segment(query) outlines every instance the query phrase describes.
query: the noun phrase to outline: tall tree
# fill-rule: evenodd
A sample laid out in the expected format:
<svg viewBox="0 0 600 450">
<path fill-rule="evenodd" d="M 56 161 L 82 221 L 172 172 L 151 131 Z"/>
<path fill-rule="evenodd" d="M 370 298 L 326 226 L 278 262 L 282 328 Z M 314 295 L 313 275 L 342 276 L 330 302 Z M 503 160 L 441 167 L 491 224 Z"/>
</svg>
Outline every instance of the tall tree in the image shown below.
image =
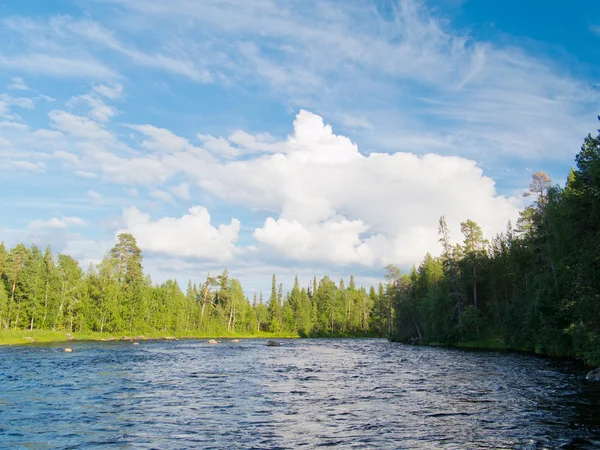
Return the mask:
<svg viewBox="0 0 600 450">
<path fill-rule="evenodd" d="M 471 261 L 473 272 L 472 288 L 474 309 L 478 309 L 477 282 L 477 261 L 485 252 L 485 246 L 488 242 L 484 239 L 482 229 L 473 220 L 469 220 L 461 223 L 461 230 L 464 236 L 464 249 L 465 253 Z"/>
</svg>

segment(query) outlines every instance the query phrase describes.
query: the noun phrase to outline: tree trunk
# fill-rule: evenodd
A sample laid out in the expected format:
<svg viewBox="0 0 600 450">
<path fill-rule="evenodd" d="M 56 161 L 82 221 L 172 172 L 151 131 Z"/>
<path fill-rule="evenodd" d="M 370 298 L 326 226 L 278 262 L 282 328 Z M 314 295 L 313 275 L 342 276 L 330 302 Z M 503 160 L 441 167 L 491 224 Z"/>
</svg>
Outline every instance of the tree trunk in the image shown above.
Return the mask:
<svg viewBox="0 0 600 450">
<path fill-rule="evenodd" d="M 205 288 L 203 299 L 202 307 L 201 312 L 200 323 L 202 323 L 206 305 L 207 301 L 208 291 L 209 293 L 208 285 L 207 283 L 207 285 Z"/>
<path fill-rule="evenodd" d="M 8 330 L 10 326 L 11 312 L 12 306 L 14 302 L 14 298 L 16 287 L 17 277 L 15 277 L 12 287 L 11 292 L 11 297 L 10 302 L 8 308 L 7 319 L 5 327 L 5 330 Z"/>
<path fill-rule="evenodd" d="M 230 313 L 228 323 L 228 331 L 230 331 L 231 327 L 232 320 L 234 312 L 234 309 L 233 304 L 230 309 Z"/>
<path fill-rule="evenodd" d="M 474 261 L 473 268 L 473 288 L 474 306 L 476 310 L 478 308 L 477 293 L 477 280 L 476 265 Z"/>
<path fill-rule="evenodd" d="M 414 316 L 411 316 L 412 320 L 414 324 L 419 337 L 419 340 L 422 340 L 422 335 L 419 327 L 418 324 L 415 319 Z"/>
<path fill-rule="evenodd" d="M 44 314 L 42 323 L 42 327 L 45 327 L 46 325 L 47 312 L 48 294 L 49 276 L 48 277 L 46 281 L 45 292 L 44 310 Z"/>
</svg>

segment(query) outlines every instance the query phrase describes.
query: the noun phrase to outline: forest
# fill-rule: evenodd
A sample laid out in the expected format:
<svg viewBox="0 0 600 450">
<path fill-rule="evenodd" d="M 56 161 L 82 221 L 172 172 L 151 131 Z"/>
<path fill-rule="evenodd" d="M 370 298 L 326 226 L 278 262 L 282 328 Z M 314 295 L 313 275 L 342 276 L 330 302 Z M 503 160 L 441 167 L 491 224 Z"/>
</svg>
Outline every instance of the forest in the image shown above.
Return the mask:
<svg viewBox="0 0 600 450">
<path fill-rule="evenodd" d="M 316 277 L 308 287 L 300 287 L 297 278 L 293 287 L 284 296 L 282 284 L 278 284 L 274 274 L 268 302 L 261 293 L 250 301 L 238 280 L 229 276 L 227 269 L 217 276 L 209 276 L 200 285 L 189 282 L 185 294 L 174 279 L 154 286 L 149 276 L 144 276 L 142 252 L 132 234 L 120 234 L 116 244 L 97 267 L 92 265 L 84 271 L 73 257 L 62 254 L 55 257 L 49 247 L 43 251 L 35 245 L 28 247 L 20 243 L 8 251 L 0 243 L 0 330 L 49 330 L 71 332 L 90 331 L 104 333 L 146 334 L 155 332 L 210 336 L 231 335 L 251 335 L 262 332 L 270 332 L 279 335 L 319 336 L 324 335 L 388 335 L 391 309 L 382 286 L 378 291 L 356 286 L 352 276 L 346 286 L 343 279 L 337 284 L 326 276 L 317 283 Z"/>
<path fill-rule="evenodd" d="M 52 250 L 19 244 L 9 250 L 0 244 L 0 330 L 58 330 L 140 334 L 153 332 L 176 333 L 183 335 L 253 335 L 263 332 L 304 336 L 380 336 L 399 341 L 426 344 L 461 344 L 482 347 L 518 349 L 563 357 L 574 357 L 591 364 L 600 364 L 600 153 L 600 133 L 595 138 L 590 134 L 586 138 L 563 187 L 554 183 L 543 171 L 534 174 L 528 191 L 523 194 L 533 202 L 522 211 L 516 224 L 507 223 L 506 231 L 488 240 L 477 223 L 470 220 L 461 223 L 462 243 L 454 244 L 444 216 L 439 219 L 440 256 L 425 255 L 421 264 L 404 275 L 395 266 L 388 266 L 384 284 L 368 289 L 356 286 L 354 278 L 336 283 L 327 276 L 302 288 L 297 281 L 286 293 L 274 274 L 268 300 L 261 293 L 250 301 L 237 279 L 230 277 L 227 270 L 198 284 L 189 283 L 184 293 L 174 279 L 156 285 L 144 274 L 142 252 L 131 234 L 119 234 L 117 243 L 98 265 L 83 270 L 75 259 L 65 254 L 53 255 Z"/>
<path fill-rule="evenodd" d="M 543 172 L 534 173 L 529 189 L 524 195 L 534 201 L 521 212 L 515 227 L 509 223 L 504 231 L 488 241 L 477 224 L 469 220 L 460 224 L 464 242 L 453 245 L 445 218 L 441 217 L 439 223 L 439 238 L 443 251 L 441 256 L 426 255 L 420 265 L 402 276 L 393 266 L 388 268 L 385 294 L 393 299 L 394 317 L 394 340 L 452 344 L 459 342 L 470 342 L 475 346 L 520 349 L 554 356 L 575 358 L 600 366 L 600 133 L 595 138 L 590 134 L 586 138 L 563 187 L 555 183 Z"/>
</svg>

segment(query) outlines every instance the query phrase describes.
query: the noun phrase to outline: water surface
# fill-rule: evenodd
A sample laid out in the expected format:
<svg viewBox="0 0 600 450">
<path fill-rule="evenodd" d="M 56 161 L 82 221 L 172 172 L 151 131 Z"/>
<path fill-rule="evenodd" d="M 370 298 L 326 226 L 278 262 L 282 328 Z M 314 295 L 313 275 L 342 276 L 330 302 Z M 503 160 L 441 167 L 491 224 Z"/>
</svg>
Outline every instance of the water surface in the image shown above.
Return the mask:
<svg viewBox="0 0 600 450">
<path fill-rule="evenodd" d="M 312 448 L 331 445 L 343 448 L 491 448 L 592 448 L 600 439 L 600 388 L 583 381 L 581 370 L 568 363 L 524 355 L 495 352 L 476 352 L 402 345 L 377 339 L 319 340 L 282 340 L 282 347 L 267 347 L 265 340 L 247 340 L 210 345 L 203 341 L 146 341 L 134 346 L 129 342 L 68 343 L 74 353 L 63 353 L 65 345 L 0 347 L 0 448 L 218 448 Z"/>
</svg>

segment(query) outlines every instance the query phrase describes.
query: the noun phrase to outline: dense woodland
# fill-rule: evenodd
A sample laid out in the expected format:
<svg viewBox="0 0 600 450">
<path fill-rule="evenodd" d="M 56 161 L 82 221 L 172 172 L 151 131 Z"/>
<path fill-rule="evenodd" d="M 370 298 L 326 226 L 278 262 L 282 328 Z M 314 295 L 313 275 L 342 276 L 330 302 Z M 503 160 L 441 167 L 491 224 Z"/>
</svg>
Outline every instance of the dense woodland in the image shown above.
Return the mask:
<svg viewBox="0 0 600 450">
<path fill-rule="evenodd" d="M 587 137 L 564 186 L 555 185 L 544 172 L 535 173 L 526 197 L 532 197 L 533 203 L 523 210 L 515 227 L 510 222 L 504 232 L 487 241 L 478 225 L 469 219 L 460 224 L 464 242 L 453 245 L 444 216 L 439 220 L 439 234 L 443 252 L 438 258 L 427 254 L 422 263 L 404 275 L 394 266 L 387 267 L 386 282 L 368 290 L 355 285 L 354 278 L 336 283 L 327 276 L 303 288 L 297 283 L 285 294 L 273 275 L 270 297 L 247 299 L 238 280 L 229 276 L 227 270 L 198 284 L 189 283 L 185 293 L 173 279 L 156 286 L 143 272 L 141 252 L 131 234 L 120 234 L 117 243 L 100 264 L 83 270 L 76 260 L 67 255 L 54 256 L 49 248 L 27 247 L 20 244 L 9 250 L 0 244 L 0 329 L 36 329 L 133 333 L 159 332 L 201 334 L 253 334 L 257 332 L 296 333 L 302 336 L 331 335 L 366 335 L 389 336 L 400 341 L 450 343 L 465 341 L 535 351 L 551 355 L 577 357 L 600 365 L 600 162 L 600 135 Z"/>
<path fill-rule="evenodd" d="M 395 324 L 394 333 L 396 339 L 426 342 L 455 343 L 459 341 L 477 340 L 520 349 L 533 350 L 550 355 L 576 357 L 600 365 L 600 134 L 595 137 L 589 134 L 576 158 L 576 166 L 569 174 L 564 187 L 552 184 L 552 180 L 542 172 L 535 173 L 529 189 L 524 195 L 532 198 L 533 203 L 522 211 L 515 228 L 509 223 L 505 232 L 486 241 L 478 224 L 468 220 L 461 224 L 464 241 L 461 245 L 452 245 L 444 216 L 439 220 L 439 234 L 443 252 L 439 258 L 426 255 L 422 263 L 407 275 L 402 275 L 392 267 L 388 268 L 386 294 L 393 299 Z"/>
<path fill-rule="evenodd" d="M 239 281 L 229 276 L 227 270 L 215 277 L 208 276 L 204 283 L 196 284 L 189 283 L 184 294 L 176 281 L 170 280 L 154 286 L 149 277 L 143 275 L 142 253 L 131 234 L 120 234 L 117 243 L 97 267 L 91 265 L 85 272 L 71 256 L 59 254 L 56 258 L 48 247 L 43 251 L 35 245 L 28 248 L 21 243 L 8 251 L 0 243 L 0 329 L 39 329 L 140 334 L 154 332 L 213 335 L 230 334 L 251 334 L 261 331 L 307 335 L 386 335 L 390 324 L 389 315 L 391 308 L 382 306 L 381 301 L 390 302 L 382 287 L 378 292 L 357 287 L 352 276 L 347 286 L 342 279 L 338 285 L 326 276 L 317 283 L 316 277 L 307 288 L 299 286 L 297 279 L 292 289 L 284 297 L 282 284 L 277 284 L 274 274 L 268 302 L 261 293 L 250 301 L 245 296 Z"/>
</svg>

